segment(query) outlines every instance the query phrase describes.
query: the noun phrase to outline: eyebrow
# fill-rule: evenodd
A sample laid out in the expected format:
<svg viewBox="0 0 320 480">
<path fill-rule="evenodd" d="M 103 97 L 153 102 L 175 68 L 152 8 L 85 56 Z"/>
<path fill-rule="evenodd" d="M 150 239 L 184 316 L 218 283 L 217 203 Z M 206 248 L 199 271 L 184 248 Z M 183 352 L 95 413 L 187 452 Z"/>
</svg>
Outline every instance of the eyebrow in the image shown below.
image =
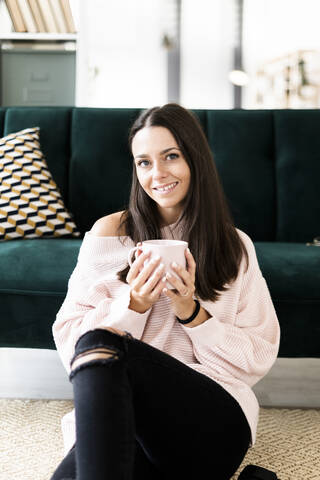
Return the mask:
<svg viewBox="0 0 320 480">
<path fill-rule="evenodd" d="M 173 149 L 179 150 L 180 152 L 180 149 L 176 147 L 170 147 L 166 149 L 161 151 L 160 154 L 161 155 L 162 155 L 169 151 Z M 140 154 L 135 157 L 135 159 L 145 157 L 149 156 L 146 154 Z"/>
</svg>

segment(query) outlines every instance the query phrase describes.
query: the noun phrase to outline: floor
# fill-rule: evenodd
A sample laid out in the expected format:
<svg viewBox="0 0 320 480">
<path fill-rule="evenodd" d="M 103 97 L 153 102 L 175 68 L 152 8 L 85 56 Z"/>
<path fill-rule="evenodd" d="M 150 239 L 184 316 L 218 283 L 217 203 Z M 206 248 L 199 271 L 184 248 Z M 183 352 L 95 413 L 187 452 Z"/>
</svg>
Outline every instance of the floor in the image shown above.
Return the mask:
<svg viewBox="0 0 320 480">
<path fill-rule="evenodd" d="M 0 348 L 0 398 L 58 399 L 73 399 L 72 386 L 68 379 L 67 374 L 55 350 L 35 349 L 26 349 Z M 319 379 L 320 367 L 320 359 L 314 358 L 278 358 L 272 368 L 264 378 L 253 387 L 261 406 L 266 407 L 291 407 L 320 408 L 320 383 Z"/>
</svg>

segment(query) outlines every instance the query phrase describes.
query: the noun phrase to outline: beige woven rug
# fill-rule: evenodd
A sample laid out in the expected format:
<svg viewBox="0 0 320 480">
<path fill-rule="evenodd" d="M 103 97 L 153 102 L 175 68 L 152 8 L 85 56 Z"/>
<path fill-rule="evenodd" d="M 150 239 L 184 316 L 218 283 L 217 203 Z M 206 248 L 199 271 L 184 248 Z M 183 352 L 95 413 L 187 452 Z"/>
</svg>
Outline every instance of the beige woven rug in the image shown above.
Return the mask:
<svg viewBox="0 0 320 480">
<path fill-rule="evenodd" d="M 34 400 L 0 399 L 0 480 L 49 480 L 51 475 L 63 457 L 63 449 L 60 422 L 62 416 L 73 408 L 73 403 L 69 401 Z M 239 470 L 249 463 L 253 463 L 276 471 L 280 480 L 320 480 L 320 409 L 266 409 L 261 409 L 256 446 L 250 449 Z"/>
</svg>

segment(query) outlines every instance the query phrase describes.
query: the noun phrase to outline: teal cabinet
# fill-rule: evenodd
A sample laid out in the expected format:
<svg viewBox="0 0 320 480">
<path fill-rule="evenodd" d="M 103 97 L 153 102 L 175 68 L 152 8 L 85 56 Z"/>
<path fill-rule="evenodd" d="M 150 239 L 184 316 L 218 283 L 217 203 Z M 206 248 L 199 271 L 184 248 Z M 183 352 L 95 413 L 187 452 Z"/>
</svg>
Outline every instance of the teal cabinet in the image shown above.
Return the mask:
<svg viewBox="0 0 320 480">
<path fill-rule="evenodd" d="M 76 54 L 75 50 L 52 49 L 37 49 L 15 46 L 9 49 L 1 47 L 0 60 L 0 96 L 1 106 L 38 106 L 42 105 L 57 106 L 75 106 L 75 99 L 76 59 Z"/>
</svg>

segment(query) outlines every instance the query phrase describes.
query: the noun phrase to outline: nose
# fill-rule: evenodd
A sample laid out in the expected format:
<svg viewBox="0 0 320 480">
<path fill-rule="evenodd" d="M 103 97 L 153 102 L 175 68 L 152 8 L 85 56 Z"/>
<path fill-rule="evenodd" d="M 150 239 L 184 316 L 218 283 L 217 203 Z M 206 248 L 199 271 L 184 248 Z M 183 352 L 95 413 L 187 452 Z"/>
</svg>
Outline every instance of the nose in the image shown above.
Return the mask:
<svg viewBox="0 0 320 480">
<path fill-rule="evenodd" d="M 160 162 L 154 162 L 153 169 L 153 175 L 154 179 L 158 179 L 165 178 L 167 175 L 167 170 L 165 165 Z"/>
</svg>

